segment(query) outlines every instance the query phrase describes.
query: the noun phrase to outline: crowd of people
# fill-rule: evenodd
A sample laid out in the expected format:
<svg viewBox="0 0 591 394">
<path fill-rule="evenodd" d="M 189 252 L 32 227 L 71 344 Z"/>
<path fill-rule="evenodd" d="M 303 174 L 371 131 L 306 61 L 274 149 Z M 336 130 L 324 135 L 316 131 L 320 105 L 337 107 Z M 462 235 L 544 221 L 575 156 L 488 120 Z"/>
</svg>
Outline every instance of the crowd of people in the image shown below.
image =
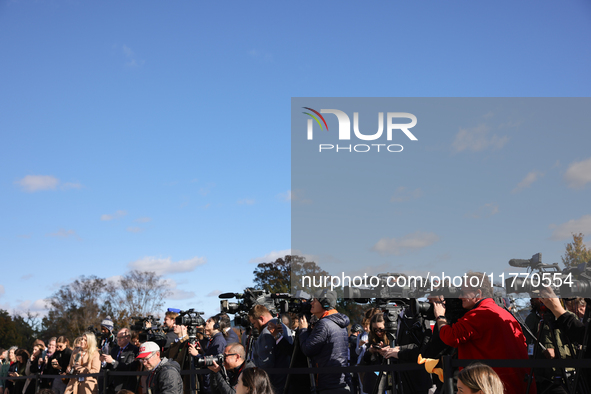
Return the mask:
<svg viewBox="0 0 591 394">
<path fill-rule="evenodd" d="M 533 300 L 532 305 L 545 305 L 548 313 L 535 306 L 527 320 L 532 335 L 525 336 L 521 326 L 512 314 L 495 302 L 487 277 L 477 273 L 468 273 L 479 278 L 477 287 L 466 286 L 461 289 L 461 313 L 447 313 L 452 301 L 439 296 L 430 299 L 435 320 L 428 319 L 422 313 L 410 313 L 408 308 L 369 308 L 360 323 L 351 324 L 349 318 L 336 310 L 337 292 L 322 290 L 314 295 L 309 316 L 284 314 L 276 318 L 265 305 L 255 305 L 249 312 L 250 332 L 231 327 L 229 315 L 222 313 L 209 317 L 202 327 L 197 327 L 195 336 L 188 336 L 191 328 L 176 323 L 177 313 L 169 310 L 165 313 L 166 340 L 159 342 L 150 337 L 141 344 L 138 335 L 127 328 L 115 329 L 110 318 L 103 319 L 99 338 L 89 331 L 70 344 L 66 337 L 50 338 L 47 344 L 40 340 L 35 341 L 32 352 L 14 347 L 0 350 L 1 365 L 0 375 L 9 378 L 0 382 L 0 394 L 35 394 L 36 386 L 32 375 L 41 374 L 39 388 L 46 394 L 94 394 L 105 392 L 109 394 L 187 394 L 194 392 L 205 394 L 284 394 L 310 392 L 325 394 L 361 394 L 384 393 L 393 383 L 402 393 L 427 394 L 443 392 L 444 383 L 427 369 L 408 368 L 391 374 L 391 380 L 383 373 L 336 373 L 335 368 L 359 365 L 416 364 L 419 358 L 439 359 L 446 354 L 462 359 L 527 359 L 543 353 L 548 358 L 576 355 L 584 339 L 584 327 L 579 318 L 584 311 L 579 301 L 569 303 L 576 311 L 572 313 L 565 310 L 557 298 L 547 290 L 544 300 Z M 546 380 L 543 370 L 531 375 L 528 368 L 493 368 L 480 364 L 473 364 L 457 373 L 457 393 L 514 394 L 521 393 L 568 393 L 568 378 Z M 331 368 L 331 370 L 313 375 L 297 373 L 299 367 Z M 132 374 L 107 374 L 106 381 L 90 375 L 103 370 Z M 531 350 L 542 343 L 546 345 L 543 352 Z M 197 367 L 205 369 L 196 374 L 189 372 Z M 150 371 L 139 377 L 134 371 Z M 27 379 L 9 379 L 20 376 L 32 376 Z"/>
</svg>

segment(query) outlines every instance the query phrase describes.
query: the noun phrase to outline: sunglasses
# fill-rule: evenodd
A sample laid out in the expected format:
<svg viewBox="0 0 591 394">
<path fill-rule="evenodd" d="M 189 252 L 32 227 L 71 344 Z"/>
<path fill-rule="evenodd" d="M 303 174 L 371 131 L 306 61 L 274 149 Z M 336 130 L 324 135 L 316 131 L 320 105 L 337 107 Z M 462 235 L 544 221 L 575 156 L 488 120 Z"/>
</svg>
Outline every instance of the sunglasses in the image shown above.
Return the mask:
<svg viewBox="0 0 591 394">
<path fill-rule="evenodd" d="M 385 329 L 383 328 L 375 328 L 371 330 L 375 333 L 381 332 L 385 332 Z"/>
</svg>

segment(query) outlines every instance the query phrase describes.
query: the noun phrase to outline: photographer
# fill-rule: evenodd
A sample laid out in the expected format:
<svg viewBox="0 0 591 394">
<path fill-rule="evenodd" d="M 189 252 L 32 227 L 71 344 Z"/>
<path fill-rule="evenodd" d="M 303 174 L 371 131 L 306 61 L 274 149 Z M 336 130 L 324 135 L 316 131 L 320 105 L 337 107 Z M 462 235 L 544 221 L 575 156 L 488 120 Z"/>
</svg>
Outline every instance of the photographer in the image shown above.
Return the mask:
<svg viewBox="0 0 591 394">
<path fill-rule="evenodd" d="M 444 301 L 436 301 L 433 305 L 440 337 L 445 344 L 458 348 L 458 359 L 528 359 L 526 341 L 519 324 L 511 314 L 496 304 L 492 297 L 493 290 L 487 276 L 481 273 L 475 273 L 469 272 L 465 277 L 466 279 L 461 291 L 462 307 L 468 309 L 467 313 L 454 324 L 449 325 L 445 316 L 445 308 Z M 521 394 L 527 391 L 527 379 L 528 370 L 524 368 L 493 368 L 505 385 L 507 394 Z M 531 394 L 537 393 L 534 383 L 530 390 Z M 475 282 L 482 287 L 471 287 L 470 284 Z"/>
<path fill-rule="evenodd" d="M 318 320 L 315 324 L 313 329 L 308 329 L 308 321 L 303 315 L 300 322 L 299 339 L 301 348 L 304 354 L 311 359 L 313 366 L 318 367 L 346 367 L 348 362 L 348 336 L 346 328 L 350 322 L 348 317 L 336 311 L 337 295 L 335 291 L 320 290 L 315 293 L 315 297 L 311 304 L 311 312 Z M 343 394 L 349 393 L 345 374 L 318 374 L 316 386 L 320 393 Z"/>
<path fill-rule="evenodd" d="M 235 387 L 236 387 L 240 374 L 247 368 L 255 367 L 255 364 L 250 360 L 246 361 L 245 358 L 246 354 L 243 346 L 238 343 L 232 343 L 225 348 L 224 355 L 224 365 L 225 371 L 214 361 L 212 366 L 208 368 L 214 373 L 211 380 L 212 390 L 212 394 L 232 394 L 236 393 Z"/>
<path fill-rule="evenodd" d="M 128 328 L 124 328 L 118 331 L 116 338 L 118 344 L 111 350 L 110 354 L 101 354 L 100 359 L 105 365 L 105 369 L 119 372 L 136 371 L 140 365 L 136 359 L 139 349 L 130 342 L 131 336 Z M 137 378 L 134 376 L 113 376 L 109 378 L 109 382 L 107 389 L 107 394 L 114 394 L 123 389 L 135 391 L 137 384 Z"/>
<path fill-rule="evenodd" d="M 249 312 L 249 318 L 252 325 L 260 333 L 253 347 L 253 353 L 252 358 L 254 363 L 257 367 L 265 369 L 282 368 L 288 368 L 290 364 L 291 353 L 293 340 L 291 340 L 291 330 L 278 320 L 273 318 L 269 310 L 263 305 L 255 305 Z M 268 372 L 276 394 L 282 394 L 285 384 L 287 376 L 282 374 L 274 374 L 270 371 Z"/>
<path fill-rule="evenodd" d="M 209 318 L 206 322 L 204 331 L 208 339 L 203 347 L 204 356 L 215 356 L 222 353 L 227 345 L 226 341 L 221 331 L 222 327 L 219 316 L 216 315 Z M 203 388 L 202 393 L 211 393 L 210 382 L 210 375 L 203 375 Z M 196 348 L 192 343 L 189 343 L 188 348 L 189 353 L 193 356 L 198 356 L 198 355 L 201 348 L 198 343 Z"/>
<path fill-rule="evenodd" d="M 553 290 L 549 287 L 545 287 L 540 291 L 541 300 L 546 307 L 550 310 L 555 317 L 557 326 L 568 338 L 572 342 L 576 342 L 585 346 L 585 351 L 582 358 L 591 358 L 591 336 L 588 332 L 586 339 L 587 324 L 581 322 L 575 314 L 567 312 L 561 304 Z M 588 386 L 591 387 L 591 374 L 588 369 L 584 369 L 578 372 L 585 376 Z M 587 339 L 587 343 L 583 342 Z"/>
<path fill-rule="evenodd" d="M 191 369 L 189 349 L 189 337 L 187 333 L 187 327 L 183 325 L 174 323 L 173 327 L 173 331 L 177 337 L 168 349 L 164 351 L 164 355 L 168 358 L 177 362 L 180 366 L 181 371 L 188 371 Z M 184 393 L 189 393 L 190 389 L 191 375 L 185 375 L 182 377 L 183 381 Z"/>
</svg>

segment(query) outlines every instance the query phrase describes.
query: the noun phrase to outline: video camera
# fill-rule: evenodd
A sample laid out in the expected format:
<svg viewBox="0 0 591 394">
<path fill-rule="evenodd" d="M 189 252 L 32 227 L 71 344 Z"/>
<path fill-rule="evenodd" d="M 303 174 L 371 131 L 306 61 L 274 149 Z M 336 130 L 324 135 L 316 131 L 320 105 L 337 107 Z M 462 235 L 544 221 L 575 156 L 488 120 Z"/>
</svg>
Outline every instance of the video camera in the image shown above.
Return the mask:
<svg viewBox="0 0 591 394">
<path fill-rule="evenodd" d="M 191 309 L 184 311 L 179 311 L 178 315 L 175 319 L 175 325 L 182 325 L 187 327 L 187 333 L 189 337 L 189 342 L 195 345 L 197 338 L 198 327 L 202 327 L 205 325 L 205 321 L 202 316 L 205 312 L 197 312 Z"/>
<path fill-rule="evenodd" d="M 560 270 L 558 263 L 550 264 L 542 264 L 542 253 L 536 253 L 529 259 L 511 259 L 508 264 L 513 267 L 527 268 L 527 277 L 511 276 L 505 280 L 505 285 L 507 292 L 522 293 L 528 293 L 533 297 L 539 297 L 539 292 L 541 288 L 546 286 L 551 287 L 555 294 L 566 298 L 579 297 L 591 298 L 591 267 L 589 262 L 580 264 L 576 267 Z"/>
<path fill-rule="evenodd" d="M 132 316 L 133 324 L 130 325 L 130 329 L 138 332 L 138 339 L 140 342 L 151 341 L 155 342 L 162 348 L 166 342 L 166 335 L 165 331 L 166 327 L 162 327 L 158 319 L 152 315 L 150 315 L 145 317 Z"/>
</svg>

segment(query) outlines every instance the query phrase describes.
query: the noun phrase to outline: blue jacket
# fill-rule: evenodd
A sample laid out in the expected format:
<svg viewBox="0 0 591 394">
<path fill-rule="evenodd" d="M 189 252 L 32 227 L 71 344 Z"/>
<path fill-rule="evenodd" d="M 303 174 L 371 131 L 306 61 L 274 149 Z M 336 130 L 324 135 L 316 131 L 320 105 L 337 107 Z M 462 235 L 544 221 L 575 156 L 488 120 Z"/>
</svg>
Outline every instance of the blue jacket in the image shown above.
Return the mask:
<svg viewBox="0 0 591 394">
<path fill-rule="evenodd" d="M 350 322 L 349 318 L 345 315 L 338 313 L 323 317 L 317 322 L 312 330 L 300 330 L 299 337 L 301 349 L 306 356 L 310 358 L 314 367 L 344 367 L 348 366 L 348 338 L 347 327 Z M 346 387 L 345 374 L 318 374 L 317 387 L 320 390 L 325 390 L 342 388 Z"/>
</svg>

